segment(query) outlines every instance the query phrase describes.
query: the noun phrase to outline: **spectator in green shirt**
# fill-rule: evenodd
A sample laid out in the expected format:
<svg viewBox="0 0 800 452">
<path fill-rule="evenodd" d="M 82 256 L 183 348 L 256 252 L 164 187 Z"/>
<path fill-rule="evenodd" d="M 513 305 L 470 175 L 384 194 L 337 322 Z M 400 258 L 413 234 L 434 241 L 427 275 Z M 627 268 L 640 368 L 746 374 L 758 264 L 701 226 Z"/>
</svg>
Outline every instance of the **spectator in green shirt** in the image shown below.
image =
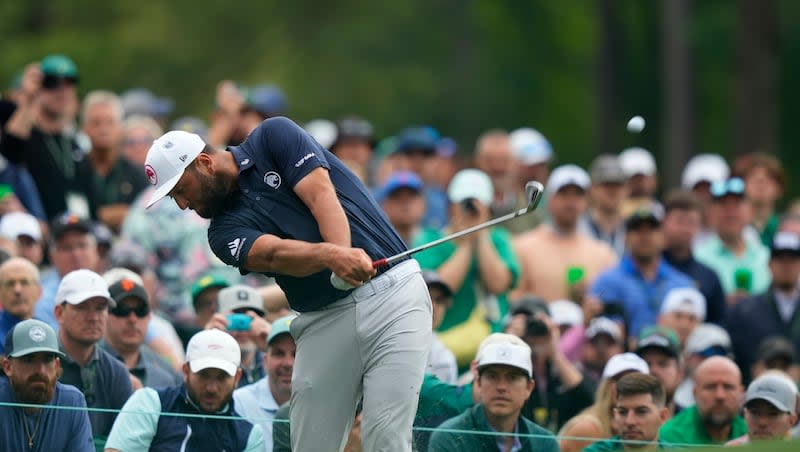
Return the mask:
<svg viewBox="0 0 800 452">
<path fill-rule="evenodd" d="M 423 269 L 436 271 L 442 279 L 454 292 L 453 303 L 446 313 L 438 330 L 438 335 L 442 342 L 455 356 L 460 370 L 465 370 L 475 355 L 481 340 L 494 331 L 500 331 L 502 319 L 508 311 L 507 293 L 516 283 L 520 274 L 520 267 L 511 244 L 511 236 L 502 226 L 482 230 L 419 253 L 416 258 Z M 422 229 L 415 239 L 413 246 L 433 241 L 447 235 L 487 221 L 491 218 L 488 210 L 494 195 L 492 183 L 488 175 L 476 169 L 465 169 L 456 174 L 448 187 L 450 226 L 445 230 Z"/>
<path fill-rule="evenodd" d="M 616 389 L 617 394 L 614 409 L 614 420 L 620 434 L 607 440 L 598 442 L 584 449 L 584 452 L 619 451 L 650 449 L 664 450 L 669 447 L 659 436 L 659 429 L 669 416 L 669 412 L 666 406 L 666 395 L 662 384 L 656 377 L 636 372 L 625 375 L 617 382 Z"/>
<path fill-rule="evenodd" d="M 521 451 L 554 452 L 559 450 L 554 435 L 521 415 L 521 409 L 535 385 L 532 376 L 531 350 L 529 346 L 513 335 L 505 335 L 508 340 L 504 342 L 493 342 L 481 348 L 478 355 L 477 364 L 478 377 L 475 381 L 480 397 L 481 402 L 463 413 L 443 423 L 431 437 L 428 451 L 433 452 L 448 452 L 506 450 Z M 453 433 L 452 430 L 466 430 L 476 432 L 471 434 Z M 481 432 L 501 433 L 501 435 L 487 434 Z"/>
<path fill-rule="evenodd" d="M 744 420 L 739 414 L 741 397 L 743 393 L 742 377 L 738 366 L 728 358 L 720 356 L 713 356 L 702 362 L 695 371 L 695 384 L 694 393 L 696 405 L 682 411 L 661 427 L 660 435 L 663 440 L 674 444 L 705 445 L 722 444 L 733 439 L 741 437 L 747 433 L 747 426 Z"/>
</svg>

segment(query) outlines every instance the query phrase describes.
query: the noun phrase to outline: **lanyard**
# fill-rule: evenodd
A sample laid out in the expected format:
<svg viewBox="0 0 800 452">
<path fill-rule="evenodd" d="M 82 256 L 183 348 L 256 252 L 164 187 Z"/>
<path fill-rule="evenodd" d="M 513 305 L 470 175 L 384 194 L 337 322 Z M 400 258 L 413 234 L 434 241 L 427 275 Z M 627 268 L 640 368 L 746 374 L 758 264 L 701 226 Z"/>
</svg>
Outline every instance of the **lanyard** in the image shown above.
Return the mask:
<svg viewBox="0 0 800 452">
<path fill-rule="evenodd" d="M 72 156 L 71 144 L 68 139 L 62 135 L 59 135 L 60 140 L 56 140 L 53 135 L 43 134 L 45 144 L 54 162 L 67 181 L 71 181 L 74 179 L 75 165 Z"/>
</svg>

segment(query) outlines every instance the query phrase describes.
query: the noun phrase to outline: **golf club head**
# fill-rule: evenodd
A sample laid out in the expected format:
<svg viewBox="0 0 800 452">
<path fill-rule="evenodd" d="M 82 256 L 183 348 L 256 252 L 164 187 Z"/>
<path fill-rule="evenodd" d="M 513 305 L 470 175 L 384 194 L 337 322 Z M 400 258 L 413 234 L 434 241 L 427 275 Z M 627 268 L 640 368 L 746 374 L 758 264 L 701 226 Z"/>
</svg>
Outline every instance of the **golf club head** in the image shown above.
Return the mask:
<svg viewBox="0 0 800 452">
<path fill-rule="evenodd" d="M 536 181 L 528 181 L 525 186 L 526 197 L 529 201 L 527 206 L 527 210 L 533 210 L 537 207 L 541 200 L 543 196 L 544 190 L 544 186 L 540 182 Z"/>
</svg>

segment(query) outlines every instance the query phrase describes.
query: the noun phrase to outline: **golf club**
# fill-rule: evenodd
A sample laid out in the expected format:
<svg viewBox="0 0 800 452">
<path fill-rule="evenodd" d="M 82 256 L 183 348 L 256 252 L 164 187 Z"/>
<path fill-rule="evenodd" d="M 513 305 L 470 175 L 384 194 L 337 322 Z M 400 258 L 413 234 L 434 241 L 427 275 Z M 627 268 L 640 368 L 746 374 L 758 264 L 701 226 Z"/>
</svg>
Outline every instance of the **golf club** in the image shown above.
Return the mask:
<svg viewBox="0 0 800 452">
<path fill-rule="evenodd" d="M 544 187 L 540 182 L 534 181 L 528 181 L 525 186 L 526 199 L 528 199 L 528 203 L 526 207 L 477 225 L 468 228 L 395 255 L 377 260 L 372 263 L 373 268 L 379 268 L 393 264 L 412 255 L 438 245 L 464 236 L 495 225 L 505 222 L 534 211 L 540 202 L 544 192 Z M 331 275 L 331 284 L 336 288 L 342 290 L 348 290 L 354 287 L 333 273 Z"/>
</svg>

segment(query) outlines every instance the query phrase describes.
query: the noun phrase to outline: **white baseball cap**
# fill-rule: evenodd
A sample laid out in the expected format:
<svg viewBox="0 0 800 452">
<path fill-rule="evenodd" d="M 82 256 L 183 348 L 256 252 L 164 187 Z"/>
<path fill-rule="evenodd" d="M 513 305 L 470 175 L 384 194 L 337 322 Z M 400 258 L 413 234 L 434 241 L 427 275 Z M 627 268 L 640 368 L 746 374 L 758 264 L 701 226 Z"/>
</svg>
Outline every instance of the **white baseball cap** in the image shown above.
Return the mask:
<svg viewBox="0 0 800 452">
<path fill-rule="evenodd" d="M 685 352 L 689 355 L 701 352 L 712 347 L 720 347 L 731 351 L 732 345 L 730 336 L 726 330 L 719 326 L 711 323 L 704 323 L 697 326 L 687 338 L 685 348 Z"/>
<path fill-rule="evenodd" d="M 589 174 L 582 168 L 573 164 L 567 164 L 558 167 L 553 170 L 547 182 L 547 191 L 550 193 L 555 193 L 567 186 L 572 185 L 578 186 L 585 191 L 589 188 L 591 181 Z"/>
<path fill-rule="evenodd" d="M 606 317 L 597 317 L 592 319 L 588 327 L 585 332 L 585 337 L 590 340 L 601 334 L 608 334 L 614 341 L 619 342 L 622 340 L 622 332 L 618 323 Z"/>
<path fill-rule="evenodd" d="M 781 412 L 792 413 L 796 411 L 797 405 L 797 387 L 791 379 L 785 376 L 776 374 L 766 374 L 751 382 L 747 389 L 745 400 L 745 407 L 753 400 L 764 400 L 772 405 Z"/>
<path fill-rule="evenodd" d="M 639 372 L 645 374 L 649 374 L 649 367 L 646 361 L 634 353 L 627 352 L 612 356 L 606 364 L 603 370 L 602 377 L 604 379 L 615 377 L 624 372 L 631 371 Z"/>
<path fill-rule="evenodd" d="M 21 236 L 26 236 L 36 241 L 41 241 L 42 237 L 41 227 L 38 220 L 33 216 L 25 212 L 9 212 L 0 218 L 0 236 L 10 240 L 15 240 Z"/>
<path fill-rule="evenodd" d="M 218 312 L 224 313 L 243 308 L 252 309 L 257 311 L 263 315 L 264 313 L 264 304 L 263 299 L 257 290 L 246 285 L 238 284 L 223 289 L 217 294 L 218 304 Z"/>
<path fill-rule="evenodd" d="M 168 194 L 178 182 L 185 170 L 205 148 L 206 144 L 199 135 L 183 131 L 169 131 L 154 141 L 149 150 L 146 158 L 144 168 L 146 177 L 150 184 L 155 187 L 155 191 L 145 207 L 149 208 Z"/>
<path fill-rule="evenodd" d="M 691 287 L 685 287 L 681 288 L 675 288 L 669 291 L 665 297 L 660 310 L 661 314 L 665 314 L 673 312 L 681 312 L 691 314 L 698 318 L 701 322 L 705 320 L 706 312 L 706 300 L 702 293 L 696 289 Z"/>
<path fill-rule="evenodd" d="M 532 372 L 531 349 L 527 344 L 493 343 L 481 348 L 478 355 L 478 363 L 477 368 L 480 370 L 491 365 L 505 365 L 515 367 L 524 371 L 530 377 L 532 377 Z"/>
<path fill-rule="evenodd" d="M 730 170 L 726 161 L 719 154 L 698 154 L 690 159 L 687 163 L 682 174 L 682 186 L 686 189 L 691 189 L 700 182 L 708 182 L 712 184 L 718 181 L 724 181 L 728 179 L 730 174 Z"/>
<path fill-rule="evenodd" d="M 636 147 L 624 149 L 619 155 L 619 161 L 626 175 L 629 177 L 639 174 L 650 175 L 654 175 L 656 172 L 656 163 L 651 153 L 644 148 Z"/>
<path fill-rule="evenodd" d="M 187 346 L 186 358 L 190 368 L 193 373 L 197 373 L 208 368 L 214 368 L 222 370 L 231 376 L 235 376 L 237 369 L 240 365 L 241 355 L 240 347 L 235 339 L 229 334 L 218 329 L 210 329 L 199 332 L 192 336 Z"/>
<path fill-rule="evenodd" d="M 58 287 L 55 300 L 57 305 L 65 302 L 74 305 L 78 305 L 92 298 L 100 297 L 106 299 L 111 307 L 116 306 L 116 303 L 110 295 L 107 284 L 104 278 L 98 274 L 88 269 L 81 269 L 70 272 L 63 277 Z"/>
<path fill-rule="evenodd" d="M 563 325 L 574 326 L 583 324 L 583 312 L 580 306 L 573 301 L 565 300 L 557 300 L 552 302 L 548 305 L 551 315 L 551 320 L 557 325 Z"/>
<path fill-rule="evenodd" d="M 494 197 L 494 191 L 492 182 L 489 176 L 485 173 L 477 169 L 464 169 L 455 174 L 448 187 L 448 197 L 451 203 L 459 203 L 467 199 L 472 198 L 476 199 L 486 206 L 491 205 Z"/>
<path fill-rule="evenodd" d="M 519 163 L 529 166 L 550 161 L 552 157 L 553 153 L 552 147 L 546 138 L 540 133 L 534 129 L 530 128 L 522 128 L 512 131 L 509 136 L 513 156 Z"/>
</svg>

